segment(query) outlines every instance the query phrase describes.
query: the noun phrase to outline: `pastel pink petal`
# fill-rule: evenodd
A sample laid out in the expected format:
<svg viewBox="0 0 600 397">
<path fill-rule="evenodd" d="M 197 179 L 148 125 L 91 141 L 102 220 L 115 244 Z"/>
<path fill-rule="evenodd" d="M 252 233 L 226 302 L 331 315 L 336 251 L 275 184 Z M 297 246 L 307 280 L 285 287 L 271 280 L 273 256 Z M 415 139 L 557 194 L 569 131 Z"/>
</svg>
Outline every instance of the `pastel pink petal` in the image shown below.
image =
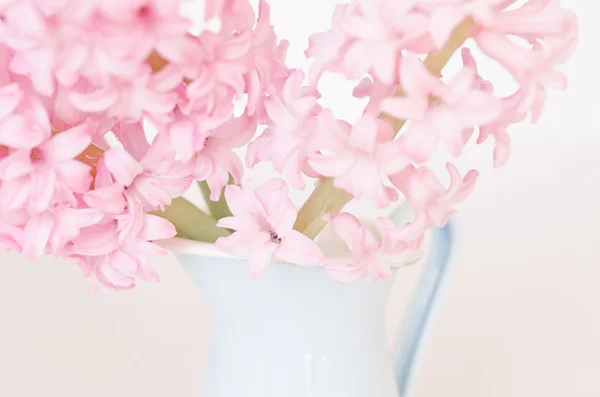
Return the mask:
<svg viewBox="0 0 600 397">
<path fill-rule="evenodd" d="M 256 132 L 258 124 L 256 117 L 250 117 L 245 114 L 241 116 L 233 119 L 229 121 L 215 131 L 214 138 L 222 141 L 228 148 L 232 149 L 239 148 L 247 144 L 252 138 Z"/>
<path fill-rule="evenodd" d="M 416 55 L 409 53 L 402 60 L 400 66 L 400 79 L 401 85 L 409 98 L 414 96 L 422 98 L 426 98 L 429 94 L 437 92 L 441 89 L 442 85 L 438 78 L 432 75 L 427 69 L 423 63 Z"/>
<path fill-rule="evenodd" d="M 104 153 L 103 158 L 107 168 L 118 182 L 126 186 L 130 185 L 134 181 L 135 177 L 143 172 L 143 167 L 127 152 L 121 148 L 112 148 Z"/>
<path fill-rule="evenodd" d="M 402 145 L 395 141 L 378 146 L 375 153 L 375 157 L 379 160 L 380 169 L 384 174 L 389 175 L 397 173 L 404 169 L 409 164 L 409 160 L 404 154 Z"/>
<path fill-rule="evenodd" d="M 438 227 L 444 227 L 447 223 L 450 215 L 457 211 L 449 207 L 450 203 L 446 202 L 437 202 L 427 207 L 427 213 L 434 225 Z"/>
<path fill-rule="evenodd" d="M 232 214 L 235 216 L 240 216 L 247 213 L 248 209 L 247 205 L 243 199 L 242 190 L 239 186 L 233 185 L 226 185 L 224 192 L 224 196 Z"/>
<path fill-rule="evenodd" d="M 370 114 L 365 114 L 356 124 L 353 128 L 349 140 L 350 144 L 355 148 L 370 153 L 374 150 L 375 144 L 377 137 L 378 124 L 374 115 Z"/>
<path fill-rule="evenodd" d="M 139 235 L 140 238 L 150 241 L 158 240 L 167 239 L 174 237 L 177 233 L 175 227 L 172 223 L 165 219 L 154 215 L 148 214 L 144 214 L 144 223 Z"/>
<path fill-rule="evenodd" d="M 462 181 L 462 185 L 456 194 L 452 198 L 455 202 L 459 202 L 464 200 L 471 194 L 475 187 L 479 174 L 476 170 L 470 170 L 465 176 Z"/>
<path fill-rule="evenodd" d="M 246 214 L 233 217 L 226 217 L 219 220 L 217 224 L 218 227 L 247 232 L 258 232 L 262 231 L 262 226 L 256 217 Z"/>
<path fill-rule="evenodd" d="M 169 172 L 173 165 L 175 156 L 175 152 L 171 145 L 170 139 L 168 135 L 159 133 L 154 138 L 147 152 L 140 162 L 143 168 L 149 171 L 160 174 L 164 174 Z"/>
<path fill-rule="evenodd" d="M 354 96 L 358 98 L 364 98 L 370 96 L 373 91 L 374 83 L 370 78 L 363 78 L 359 83 L 354 89 L 353 92 L 353 96 Z"/>
<path fill-rule="evenodd" d="M 56 191 L 57 183 L 56 173 L 52 169 L 46 168 L 45 169 L 39 170 L 31 174 L 32 186 L 30 201 L 31 209 L 36 212 L 41 212 L 47 210 Z"/>
<path fill-rule="evenodd" d="M 248 264 L 250 272 L 253 278 L 257 279 L 262 275 L 264 271 L 271 262 L 275 251 L 278 245 L 273 242 L 269 242 L 258 248 L 253 249 L 250 253 L 248 260 Z"/>
<path fill-rule="evenodd" d="M 23 93 L 20 87 L 17 83 L 11 83 L 0 88 L 0 120 L 5 118 L 14 112 L 21 101 L 23 97 Z"/>
<path fill-rule="evenodd" d="M 418 213 L 413 222 L 411 222 L 400 228 L 389 231 L 391 238 L 397 241 L 413 241 L 419 239 L 432 224 L 431 220 L 423 213 Z"/>
<path fill-rule="evenodd" d="M 326 176 L 333 177 L 341 175 L 348 171 L 355 163 L 355 159 L 349 156 L 337 156 L 333 157 L 318 155 L 313 155 L 309 157 L 308 162 L 313 169 L 321 175 Z"/>
<path fill-rule="evenodd" d="M 15 179 L 33 172 L 34 168 L 30 156 L 31 155 L 29 150 L 17 150 L 6 157 L 0 160 L 0 179 L 7 180 Z"/>
<path fill-rule="evenodd" d="M 450 103 L 455 103 L 466 96 L 472 89 L 475 79 L 476 73 L 474 69 L 470 68 L 463 68 L 454 76 L 450 82 L 444 89 L 441 95 L 444 101 Z"/>
<path fill-rule="evenodd" d="M 335 234 L 350 248 L 352 244 L 352 237 L 355 232 L 362 226 L 358 219 L 354 216 L 348 213 L 340 213 L 332 216 L 331 221 L 331 226 Z"/>
<path fill-rule="evenodd" d="M 350 79 L 354 79 L 362 77 L 370 68 L 371 65 L 370 48 L 371 43 L 367 41 L 356 41 L 348 47 L 347 51 L 344 57 L 344 69 L 346 76 Z"/>
<path fill-rule="evenodd" d="M 46 139 L 49 134 L 49 131 L 41 131 L 36 126 L 32 126 L 28 120 L 20 114 L 9 116 L 9 117 L 1 122 L 0 123 L 0 144 L 17 149 L 30 149 L 36 147 Z"/>
<path fill-rule="evenodd" d="M 83 197 L 84 202 L 91 207 L 96 208 L 104 212 L 115 214 L 123 212 L 125 205 L 125 199 L 123 195 L 123 186 L 118 184 L 114 184 L 103 188 L 95 189 L 84 194 Z"/>
<path fill-rule="evenodd" d="M 388 42 L 378 43 L 377 47 L 377 51 L 374 52 L 373 66 L 374 74 L 378 77 L 380 81 L 386 84 L 391 84 L 395 81 L 395 76 L 398 65 L 398 59 L 399 53 L 398 44 L 392 40 Z"/>
<path fill-rule="evenodd" d="M 8 212 L 24 207 L 30 197 L 31 183 L 31 178 L 27 177 L 16 179 L 3 181 L 0 185 L 0 213 Z"/>
<path fill-rule="evenodd" d="M 110 254 L 110 260 L 113 267 L 119 272 L 123 274 L 136 274 L 138 270 L 138 262 L 133 258 L 121 250 L 117 250 Z"/>
<path fill-rule="evenodd" d="M 271 97 L 265 101 L 265 109 L 270 120 L 275 123 L 278 127 L 289 130 L 295 128 L 298 123 L 296 116 L 287 108 L 280 98 L 275 96 Z"/>
<path fill-rule="evenodd" d="M 388 97 L 381 101 L 380 107 L 383 112 L 396 118 L 402 120 L 413 120 L 411 119 L 423 120 L 427 114 L 428 102 L 426 98 L 412 97 Z"/>
<path fill-rule="evenodd" d="M 58 163 L 75 158 L 77 156 L 83 152 L 92 142 L 92 136 L 88 125 L 83 124 L 57 134 L 51 139 L 42 145 L 40 146 L 45 160 L 51 163 Z"/>
<path fill-rule="evenodd" d="M 94 274 L 98 282 L 104 287 L 110 290 L 118 291 L 124 289 L 129 289 L 135 287 L 135 279 L 132 277 L 126 276 L 120 273 L 112 264 L 108 256 L 99 262 L 94 269 Z"/>
<path fill-rule="evenodd" d="M 403 145 L 403 149 L 408 157 L 415 162 L 424 162 L 430 159 L 436 150 L 439 140 L 438 131 L 434 130 L 435 126 L 424 123 L 413 123 L 400 138 L 400 144 Z"/>
<path fill-rule="evenodd" d="M 72 191 L 76 193 L 86 193 L 89 189 L 93 178 L 90 172 L 91 171 L 91 167 L 77 160 L 70 160 L 58 165 L 53 168 L 62 184 L 66 186 Z"/>
<path fill-rule="evenodd" d="M 277 248 L 275 255 L 278 260 L 303 266 L 320 266 L 324 261 L 324 255 L 316 243 L 301 233 L 293 230 L 283 237 Z"/>
<path fill-rule="evenodd" d="M 224 187 L 228 184 L 229 180 L 229 174 L 226 169 L 222 167 L 218 167 L 211 174 L 206 181 L 208 185 L 210 190 L 210 194 L 209 198 L 213 201 L 218 201 L 220 197 Z"/>
<path fill-rule="evenodd" d="M 127 206 L 126 213 L 115 216 L 117 223 L 117 235 L 118 243 L 121 244 L 135 240 L 139 235 L 144 225 L 144 210 L 142 204 L 136 201 L 130 194 L 126 194 Z"/>
<path fill-rule="evenodd" d="M 81 230 L 79 236 L 73 240 L 73 253 L 86 256 L 96 256 L 108 254 L 118 248 L 119 244 L 117 240 L 116 225 L 115 221 L 106 224 L 90 226 Z"/>
<path fill-rule="evenodd" d="M 304 190 L 305 186 L 305 182 L 302 178 L 302 171 L 305 167 L 307 163 L 306 154 L 302 152 L 303 151 L 299 148 L 290 153 L 288 157 L 285 172 L 285 174 L 289 182 L 292 187 L 300 190 Z"/>
<path fill-rule="evenodd" d="M 0 224 L 0 252 L 16 251 L 19 252 L 22 250 L 24 239 L 24 231 L 22 228 L 10 225 Z"/>
<path fill-rule="evenodd" d="M 45 212 L 32 217 L 25 227 L 24 232 L 23 254 L 30 259 L 38 259 L 44 254 L 55 222 L 53 216 L 49 212 Z"/>
<path fill-rule="evenodd" d="M 117 92 L 109 88 L 101 89 L 88 93 L 70 92 L 69 99 L 73 106 L 80 110 L 92 113 L 105 111 L 115 104 L 119 98 Z"/>
<path fill-rule="evenodd" d="M 146 138 L 142 123 L 141 122 L 132 124 L 120 123 L 116 124 L 112 129 L 113 132 L 122 145 L 125 150 L 130 153 L 135 160 L 141 161 L 148 151 L 150 146 Z"/>
<path fill-rule="evenodd" d="M 204 181 L 208 179 L 213 172 L 213 166 L 212 161 L 209 157 L 205 155 L 199 154 L 196 159 L 195 166 L 193 172 L 194 179 L 198 181 Z"/>
<path fill-rule="evenodd" d="M 179 121 L 172 124 L 169 128 L 169 134 L 173 147 L 177 153 L 184 160 L 191 159 L 194 155 L 194 151 L 193 136 L 194 128 L 190 121 Z"/>
<path fill-rule="evenodd" d="M 450 6 L 440 6 L 436 8 L 432 14 L 429 32 L 437 49 L 441 49 L 445 45 L 454 29 L 465 17 L 465 13 L 462 7 L 449 5 Z"/>
</svg>

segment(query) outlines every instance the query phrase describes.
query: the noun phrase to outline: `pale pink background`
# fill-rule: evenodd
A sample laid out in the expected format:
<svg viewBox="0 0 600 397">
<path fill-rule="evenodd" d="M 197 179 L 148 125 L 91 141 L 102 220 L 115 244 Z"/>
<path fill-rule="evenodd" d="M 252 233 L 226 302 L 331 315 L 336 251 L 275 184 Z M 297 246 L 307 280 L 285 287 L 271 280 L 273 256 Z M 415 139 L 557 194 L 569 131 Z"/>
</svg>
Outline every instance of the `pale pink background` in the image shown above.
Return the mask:
<svg viewBox="0 0 600 397">
<path fill-rule="evenodd" d="M 483 165 L 483 176 L 472 198 L 461 208 L 461 251 L 450 279 L 417 375 L 414 397 L 452 396 L 471 397 L 563 397 L 600 397 L 600 230 L 600 165 L 599 79 L 597 2 L 591 0 L 563 1 L 580 13 L 582 43 L 567 69 L 573 83 L 567 94 L 551 95 L 545 116 L 536 127 L 525 125 L 514 129 L 514 157 L 504 169 L 493 171 L 489 165 L 489 145 L 470 151 L 460 165 Z M 34 262 L 9 254 L 0 254 L 0 397 L 128 397 L 199 396 L 202 364 L 210 325 L 207 311 L 200 297 L 172 257 L 154 261 L 163 281 L 158 285 L 141 285 L 134 292 L 87 294 L 87 283 L 73 264 L 49 258 Z M 333 2 L 329 0 L 272 1 L 275 22 L 284 36 L 298 41 L 292 61 L 300 63 L 299 53 L 310 31 L 325 28 Z M 395 329 L 419 268 L 403 270 L 395 288 L 388 315 L 390 334 Z M 349 89 L 333 80 L 330 84 L 331 101 L 351 110 L 353 105 L 343 102 Z"/>
</svg>

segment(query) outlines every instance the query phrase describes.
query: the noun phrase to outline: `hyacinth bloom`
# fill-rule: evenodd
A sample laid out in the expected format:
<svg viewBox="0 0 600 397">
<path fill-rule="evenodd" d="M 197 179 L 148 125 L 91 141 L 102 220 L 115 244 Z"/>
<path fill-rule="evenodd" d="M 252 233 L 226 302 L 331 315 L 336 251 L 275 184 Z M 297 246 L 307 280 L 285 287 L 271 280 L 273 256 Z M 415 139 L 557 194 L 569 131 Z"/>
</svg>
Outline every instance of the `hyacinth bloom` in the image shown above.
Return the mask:
<svg viewBox="0 0 600 397">
<path fill-rule="evenodd" d="M 319 174 L 330 177 L 334 177 L 334 183 L 336 187 L 343 189 L 357 198 L 365 197 L 380 207 L 386 207 L 398 198 L 395 190 L 385 186 L 382 177 L 386 175 L 395 174 L 408 165 L 408 160 L 402 154 L 402 147 L 393 141 L 393 131 L 390 124 L 382 120 L 378 120 L 371 114 L 365 114 L 362 119 L 353 126 L 342 121 L 334 119 L 330 112 L 325 111 L 319 115 L 318 129 L 321 152 L 310 157 L 309 163 Z"/>
<path fill-rule="evenodd" d="M 25 206 L 32 212 L 37 213 L 45 211 L 50 205 L 58 189 L 64 189 L 71 193 L 84 193 L 88 189 L 91 182 L 90 167 L 74 159 L 87 148 L 92 139 L 89 128 L 85 125 L 80 125 L 51 137 L 48 130 L 48 139 L 34 148 L 13 150 L 4 158 L 0 162 L 0 178 L 3 182 L 0 186 L 0 200 L 4 212 L 21 208 Z"/>
<path fill-rule="evenodd" d="M 349 248 L 355 261 L 351 266 L 345 265 L 327 265 L 328 272 L 337 282 L 352 282 L 370 276 L 372 282 L 381 279 L 389 278 L 391 274 L 391 266 L 395 264 L 402 264 L 410 253 L 420 245 L 420 241 L 413 242 L 409 245 L 391 238 L 389 231 L 394 229 L 394 225 L 388 220 L 384 218 L 378 219 L 376 223 L 378 237 L 354 216 L 348 213 L 341 213 L 332 216 L 331 225 L 334 232 Z"/>
<path fill-rule="evenodd" d="M 219 226 L 235 230 L 231 236 L 217 240 L 217 246 L 224 251 L 234 255 L 247 258 L 251 274 L 258 278 L 273 259 L 305 266 L 316 266 L 323 263 L 324 258 L 318 246 L 304 235 L 292 229 L 297 214 L 296 210 L 288 196 L 288 188 L 284 181 L 277 179 L 272 179 L 260 185 L 254 190 L 247 187 L 243 189 L 233 185 L 226 186 L 225 195 L 233 216 L 219 220 Z"/>
<path fill-rule="evenodd" d="M 392 237 L 401 241 L 413 241 L 419 239 L 427 229 L 433 225 L 443 227 L 448 221 L 449 216 L 456 211 L 453 206 L 463 201 L 473 191 L 479 172 L 471 170 L 462 178 L 454 164 L 448 163 L 447 168 L 450 178 L 450 183 L 447 189 L 440 182 L 431 169 L 424 167 L 417 168 L 412 165 L 396 175 L 390 176 L 390 180 L 398 190 L 402 193 L 412 206 L 415 213 L 415 219 L 404 227 L 390 232 Z"/>
<path fill-rule="evenodd" d="M 440 140 L 444 142 L 450 153 L 455 156 L 459 156 L 472 131 L 473 127 L 490 123 L 501 115 L 501 103 L 488 92 L 474 88 L 476 70 L 466 67 L 455 76 L 445 85 L 437 78 L 427 71 L 422 61 L 415 56 L 409 55 L 403 59 L 400 69 L 401 84 L 406 96 L 385 98 L 381 104 L 381 110 L 399 119 L 412 120 L 407 130 L 402 136 L 401 140 L 404 148 L 413 161 L 422 162 L 429 160 L 435 151 Z"/>
<path fill-rule="evenodd" d="M 315 143 L 315 118 L 320 108 L 317 104 L 319 93 L 315 88 L 302 85 L 306 75 L 300 71 L 294 71 L 286 80 L 279 94 L 271 95 L 265 102 L 265 108 L 269 121 L 266 131 L 249 145 L 246 157 L 246 164 L 251 168 L 260 161 L 271 161 L 276 170 L 285 174 L 294 188 L 303 189 L 305 185 L 301 177 L 302 173 L 307 171 L 308 164 L 307 160 L 309 155 L 315 153 L 317 149 Z"/>
<path fill-rule="evenodd" d="M 305 54 L 312 62 L 306 73 L 286 67 L 287 42 L 278 38 L 270 20 L 271 8 L 266 0 L 259 0 L 257 12 L 248 0 L 206 0 L 205 17 L 219 22 L 212 28 L 191 34 L 192 21 L 181 13 L 179 0 L 4 0 L 0 6 L 0 251 L 14 250 L 34 259 L 47 254 L 73 259 L 92 280 L 92 286 L 118 290 L 134 288 L 136 280 L 158 281 L 158 275 L 150 268 L 150 257 L 167 252 L 154 242 L 173 237 L 191 219 L 203 219 L 193 230 L 199 239 L 214 242 L 217 237 L 203 231 L 225 229 L 216 246 L 225 252 L 248 259 L 251 273 L 257 278 L 272 260 L 325 268 L 337 281 L 346 282 L 369 276 L 374 280 L 389 276 L 390 267 L 419 247 L 428 227 L 445 225 L 449 216 L 472 191 L 478 174 L 474 169 L 463 176 L 449 163 L 450 185 L 445 188 L 430 167 L 429 161 L 442 147 L 458 158 L 474 133 L 478 143 L 494 138 L 494 166 L 502 166 L 510 157 L 510 127 L 530 116 L 534 122 L 541 116 L 548 88 L 564 89 L 568 82 L 558 67 L 568 60 L 578 40 L 577 18 L 556 0 L 353 0 L 335 8 L 330 29 L 311 35 Z M 352 93 L 367 104 L 350 122 L 340 120 L 320 104 L 319 81 L 326 71 L 360 82 Z M 381 217 L 371 230 L 342 209 L 349 200 L 360 199 L 381 209 L 391 206 L 402 194 L 415 209 L 416 217 L 411 223 L 398 227 Z M 328 221 L 353 254 L 354 263 L 342 267 L 328 264 L 312 239 Z M 480 55 L 496 61 L 518 82 L 518 90 L 504 97 L 496 96 L 493 84 L 477 66 Z M 196 180 L 200 182 L 210 213 L 195 217 L 176 205 Z M 285 180 L 271 180 L 253 189 L 242 180 L 246 170 L 239 156 L 244 154 L 247 169 L 268 162 Z M 288 186 L 301 190 L 316 184 L 315 190 L 298 212 L 288 196 Z M 444 71 L 446 62 L 461 51 L 463 67 L 451 75 Z M 481 51 L 472 53 L 465 46 L 475 45 Z"/>
</svg>

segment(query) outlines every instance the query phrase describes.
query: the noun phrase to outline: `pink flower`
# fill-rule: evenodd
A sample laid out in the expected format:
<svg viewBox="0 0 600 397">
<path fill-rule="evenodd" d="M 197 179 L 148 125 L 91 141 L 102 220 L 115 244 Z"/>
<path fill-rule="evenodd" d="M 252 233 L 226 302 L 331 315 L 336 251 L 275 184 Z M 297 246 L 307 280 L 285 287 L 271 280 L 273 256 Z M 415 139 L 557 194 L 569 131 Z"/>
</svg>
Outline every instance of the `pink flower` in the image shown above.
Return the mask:
<svg viewBox="0 0 600 397">
<path fill-rule="evenodd" d="M 253 62 L 251 62 L 252 66 L 245 76 L 245 90 L 248 96 L 247 109 L 248 115 L 253 116 L 256 114 L 263 116 L 264 101 L 266 96 L 275 94 L 278 89 L 282 86 L 290 74 L 290 72 L 285 64 L 285 59 L 289 42 L 283 40 L 279 44 L 273 27 L 270 23 L 270 7 L 265 0 L 260 0 L 259 5 L 259 12 L 255 27 L 252 33 L 252 44 L 251 55 Z"/>
<path fill-rule="evenodd" d="M 91 182 L 90 167 L 75 159 L 81 153 L 88 147 L 92 139 L 88 126 L 83 124 L 49 138 L 49 130 L 47 140 L 38 146 L 31 149 L 19 149 L 11 150 L 8 156 L 0 160 L 0 200 L 2 211 L 11 211 L 25 206 L 35 213 L 42 213 L 49 207 L 57 192 L 64 191 L 68 193 L 83 193 L 88 190 Z"/>
<path fill-rule="evenodd" d="M 90 91 L 73 91 L 68 95 L 68 99 L 75 108 L 88 113 L 105 113 L 106 117 L 119 119 L 123 121 L 132 123 L 141 120 L 145 115 L 157 120 L 165 120 L 165 116 L 174 110 L 178 96 L 173 90 L 181 83 L 181 75 L 172 69 L 166 68 L 157 73 L 153 73 L 148 65 L 141 65 L 136 76 L 130 79 L 116 81 L 101 88 L 90 87 Z"/>
<path fill-rule="evenodd" d="M 446 86 L 428 71 L 421 60 L 413 55 L 407 55 L 403 60 L 400 69 L 402 87 L 406 95 L 405 97 L 391 97 L 384 100 L 381 106 L 383 111 L 397 118 L 412 121 L 401 137 L 402 146 L 413 161 L 422 162 L 429 160 L 435 151 L 440 140 L 444 141 L 451 154 L 456 156 L 460 154 L 474 127 L 494 121 L 501 113 L 500 101 L 487 92 L 474 88 L 476 73 L 474 69 L 465 66 Z"/>
<path fill-rule="evenodd" d="M 258 186 L 255 190 L 247 187 L 242 189 L 234 185 L 227 186 L 225 190 L 225 197 L 234 216 L 221 219 L 217 226 L 236 230 L 231 236 L 217 240 L 217 248 L 236 256 L 248 258 L 249 269 L 253 277 L 258 278 L 273 259 L 304 266 L 317 266 L 322 264 L 324 257 L 317 245 L 311 240 L 302 234 L 292 229 L 297 213 L 288 196 L 288 188 L 282 180 L 272 179 Z"/>
<path fill-rule="evenodd" d="M 423 167 L 417 168 L 411 165 L 396 175 L 390 176 L 390 180 L 411 204 L 415 213 L 415 220 L 402 228 L 390 231 L 390 235 L 395 239 L 402 241 L 412 241 L 420 238 L 427 229 L 433 225 L 443 227 L 447 222 L 449 217 L 455 210 L 452 206 L 461 202 L 468 197 L 474 188 L 478 175 L 477 171 L 471 170 L 462 179 L 457 169 L 453 164 L 448 163 L 447 167 L 450 177 L 450 184 L 448 189 L 444 188 L 435 175 L 429 168 Z"/>
<path fill-rule="evenodd" d="M 151 282 L 158 282 L 158 276 L 151 268 L 149 259 L 156 255 L 164 255 L 168 252 L 150 241 L 172 238 L 176 233 L 175 229 L 171 223 L 154 215 L 145 214 L 141 211 L 130 208 L 129 213 L 107 223 L 97 225 L 82 229 L 78 237 L 74 239 L 71 249 L 72 257 L 78 261 L 86 276 L 94 280 L 93 288 L 100 286 L 112 290 L 130 289 L 134 287 L 136 278 Z M 119 237 L 123 230 L 127 230 L 127 239 L 119 243 Z"/>
<path fill-rule="evenodd" d="M 331 221 L 332 228 L 336 234 L 350 249 L 355 261 L 353 265 L 326 265 L 330 274 L 338 282 L 352 282 L 370 276 L 372 282 L 391 277 L 391 267 L 395 264 L 402 264 L 407 259 L 409 254 L 420 245 L 420 241 L 416 244 L 407 245 L 392 239 L 388 231 L 394 228 L 390 221 L 384 218 L 379 218 L 376 222 L 379 240 L 370 229 L 360 223 L 358 219 L 349 213 L 341 213 L 332 216 Z"/>
<path fill-rule="evenodd" d="M 394 174 L 398 172 L 408 165 L 408 160 L 403 155 L 401 146 L 396 142 L 392 140 L 394 133 L 390 124 L 382 120 L 378 120 L 373 114 L 366 114 L 353 126 L 343 121 L 335 120 L 331 112 L 325 110 L 319 115 L 318 138 L 321 142 L 321 153 L 310 156 L 309 163 L 319 174 L 329 177 L 334 177 L 334 186 L 343 189 L 356 198 L 364 197 L 372 201 L 379 207 L 384 208 L 397 199 L 397 195 L 394 189 L 385 186 L 382 176 Z"/>
<path fill-rule="evenodd" d="M 95 189 L 85 194 L 84 198 L 89 205 L 93 205 L 109 213 L 117 212 L 123 208 L 125 199 L 130 197 L 142 205 L 145 210 L 153 210 L 162 209 L 170 204 L 173 198 L 181 196 L 189 187 L 193 180 L 191 175 L 193 163 L 176 164 L 174 150 L 170 147 L 167 136 L 158 134 L 142 158 L 138 161 L 129 152 L 120 148 L 112 148 L 104 153 L 101 164 L 98 168 Z M 106 178 L 105 173 L 111 174 Z"/>
<path fill-rule="evenodd" d="M 24 232 L 22 228 L 16 226 L 5 224 L 0 224 L 0 252 L 7 252 L 12 251 L 21 252 L 23 245 L 24 236 Z"/>
<path fill-rule="evenodd" d="M 314 144 L 315 136 L 315 117 L 320 108 L 317 104 L 317 100 L 320 96 L 315 88 L 308 86 L 303 86 L 304 73 L 300 71 L 295 71 L 288 78 L 278 94 L 270 96 L 265 102 L 265 107 L 269 120 L 268 126 L 265 132 L 248 146 L 246 157 L 246 163 L 250 168 L 260 161 L 271 161 L 276 170 L 285 174 L 294 188 L 303 189 L 305 185 L 302 176 L 303 171 L 307 171 L 307 159 L 309 155 L 316 152 L 318 147 Z"/>
<path fill-rule="evenodd" d="M 10 83 L 0 88 L 0 103 L 1 107 L 0 116 L 0 144 L 15 149 L 30 149 L 39 145 L 48 138 L 51 128 L 47 112 L 42 101 L 34 95 L 21 87 L 21 85 L 16 83 Z"/>
<path fill-rule="evenodd" d="M 376 78 L 387 84 L 393 83 L 397 77 L 395 72 L 401 56 L 401 51 L 408 48 L 418 48 L 427 30 L 429 16 L 414 8 L 415 1 L 401 1 L 376 0 L 374 1 L 356 1 L 347 5 L 340 5 L 334 10 L 333 25 L 329 32 L 314 34 L 309 41 L 309 47 L 305 53 L 308 58 L 316 57 L 311 72 L 311 84 L 316 84 L 323 71 L 343 72 L 348 79 L 362 78 L 366 73 L 370 73 Z"/>
<path fill-rule="evenodd" d="M 379 116 L 381 108 L 381 102 L 386 98 L 394 95 L 398 87 L 385 84 L 375 79 L 363 78 L 353 91 L 353 95 L 358 98 L 369 98 L 369 102 L 365 108 L 364 113 L 371 113 L 377 116 Z"/>
<path fill-rule="evenodd" d="M 239 182 L 243 174 L 244 167 L 238 155 L 232 150 L 247 144 L 255 133 L 257 124 L 255 119 L 244 115 L 226 123 L 220 127 L 206 132 L 202 140 L 203 145 L 197 153 L 195 167 L 193 174 L 195 179 L 201 181 L 206 181 L 211 191 L 211 200 L 217 201 L 221 194 L 223 187 L 228 183 L 230 174 L 236 183 Z"/>
</svg>

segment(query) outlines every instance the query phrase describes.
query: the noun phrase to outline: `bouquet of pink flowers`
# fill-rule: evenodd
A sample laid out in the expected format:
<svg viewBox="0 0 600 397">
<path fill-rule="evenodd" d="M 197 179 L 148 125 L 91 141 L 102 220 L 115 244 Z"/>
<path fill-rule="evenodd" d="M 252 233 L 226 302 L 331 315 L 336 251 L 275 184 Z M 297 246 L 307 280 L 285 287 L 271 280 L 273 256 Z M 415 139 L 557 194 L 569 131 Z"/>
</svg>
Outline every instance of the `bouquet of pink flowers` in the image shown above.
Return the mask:
<svg viewBox="0 0 600 397">
<path fill-rule="evenodd" d="M 530 117 L 534 123 L 542 112 L 547 88 L 565 89 L 567 79 L 555 68 L 565 62 L 577 43 L 577 17 L 554 0 L 358 0 L 336 7 L 330 30 L 312 35 L 305 55 L 313 61 L 307 74 L 285 67 L 287 43 L 278 39 L 269 20 L 269 4 L 261 0 L 257 12 L 247 0 L 207 0 L 204 18 L 217 21 L 218 28 L 191 33 L 191 21 L 182 15 L 179 0 L 1 0 L 0 9 L 0 250 L 15 250 L 33 259 L 48 254 L 73 259 L 96 286 L 117 290 L 133 288 L 137 279 L 158 281 L 148 259 L 166 251 L 154 242 L 176 236 L 215 243 L 220 250 L 246 259 L 255 278 L 274 260 L 305 266 L 324 266 L 337 281 L 388 277 L 392 264 L 421 246 L 426 229 L 445 225 L 456 204 L 464 200 L 474 188 L 479 173 L 473 169 L 462 175 L 451 161 L 447 163 L 450 184 L 445 187 L 428 164 L 440 146 L 450 159 L 460 157 L 464 146 L 495 139 L 494 165 L 503 166 L 510 154 L 509 126 Z M 324 73 L 335 73 L 359 82 L 353 95 L 368 99 L 362 115 L 355 120 L 341 120 L 321 104 L 317 86 Z M 399 227 L 383 216 L 369 228 L 342 208 L 353 199 L 362 199 L 384 209 L 402 197 L 413 206 L 415 218 Z M 494 84 L 479 74 L 473 50 L 498 62 L 520 86 L 505 98 L 494 95 Z M 354 264 L 329 264 L 314 239 L 328 223 L 353 254 Z M 268 161 L 283 176 L 255 186 L 243 183 L 244 168 Z M 204 212 L 181 197 L 196 180 L 200 185 L 210 213 Z M 289 197 L 289 189 L 305 189 L 312 178 L 316 188 L 298 211 Z M 462 56 L 462 68 L 455 74 L 442 73 L 452 56 Z M 244 161 L 235 149 L 245 149 Z M 158 132 L 149 140 L 148 128 Z"/>
</svg>

